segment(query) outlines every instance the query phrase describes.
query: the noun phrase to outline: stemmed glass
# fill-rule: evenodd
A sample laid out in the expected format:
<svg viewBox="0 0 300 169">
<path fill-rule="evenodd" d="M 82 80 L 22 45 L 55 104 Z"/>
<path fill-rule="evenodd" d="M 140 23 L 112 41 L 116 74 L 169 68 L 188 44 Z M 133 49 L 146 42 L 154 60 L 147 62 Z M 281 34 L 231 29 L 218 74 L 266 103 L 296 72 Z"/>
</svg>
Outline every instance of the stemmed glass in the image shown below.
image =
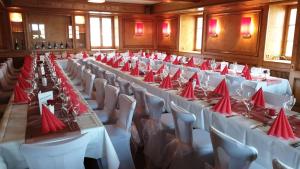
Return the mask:
<svg viewBox="0 0 300 169">
<path fill-rule="evenodd" d="M 203 84 L 200 83 L 200 89 L 202 89 L 204 93 L 205 96 L 209 95 L 207 93 L 209 87 L 208 83 L 209 84 L 210 77 L 208 76 L 206 76 L 206 77 Z"/>
<path fill-rule="evenodd" d="M 284 108 L 291 111 L 296 102 L 296 98 L 292 95 L 291 95 L 288 101 L 284 103 Z"/>
<path fill-rule="evenodd" d="M 248 92 L 244 98 L 243 97 L 242 103 L 246 106 L 247 112 L 248 113 L 243 114 L 244 116 L 248 118 L 252 118 L 251 112 L 254 106 L 254 105 L 251 99 L 251 92 Z"/>
</svg>

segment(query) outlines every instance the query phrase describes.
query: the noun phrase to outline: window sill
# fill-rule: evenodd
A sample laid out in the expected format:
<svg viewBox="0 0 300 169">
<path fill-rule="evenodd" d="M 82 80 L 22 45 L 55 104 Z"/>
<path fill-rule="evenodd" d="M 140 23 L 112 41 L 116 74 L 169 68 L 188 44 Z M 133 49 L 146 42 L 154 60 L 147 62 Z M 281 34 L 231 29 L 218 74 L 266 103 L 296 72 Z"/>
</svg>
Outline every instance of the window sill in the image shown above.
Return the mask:
<svg viewBox="0 0 300 169">
<path fill-rule="evenodd" d="M 201 51 L 180 51 L 178 52 L 185 53 L 197 54 L 201 54 Z"/>
<path fill-rule="evenodd" d="M 278 63 L 291 64 L 291 61 L 289 60 L 269 60 L 267 59 L 263 61 L 268 62 L 273 62 Z"/>
</svg>

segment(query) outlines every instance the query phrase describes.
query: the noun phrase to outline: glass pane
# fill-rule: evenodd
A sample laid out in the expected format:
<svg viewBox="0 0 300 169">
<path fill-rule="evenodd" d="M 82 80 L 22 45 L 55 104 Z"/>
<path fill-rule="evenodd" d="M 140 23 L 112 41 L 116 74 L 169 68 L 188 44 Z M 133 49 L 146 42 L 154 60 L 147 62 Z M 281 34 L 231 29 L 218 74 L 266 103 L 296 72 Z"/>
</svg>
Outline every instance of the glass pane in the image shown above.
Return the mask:
<svg viewBox="0 0 300 169">
<path fill-rule="evenodd" d="M 90 31 L 91 47 L 99 47 L 101 46 L 100 35 L 100 20 L 99 18 L 95 18 L 91 17 L 90 20 Z"/>
<path fill-rule="evenodd" d="M 286 44 L 286 47 L 285 56 L 290 56 L 291 58 L 292 54 L 293 46 L 293 42 L 288 41 Z"/>
<path fill-rule="evenodd" d="M 111 18 L 102 18 L 102 40 L 103 46 L 108 47 L 112 46 L 112 23 Z"/>
<path fill-rule="evenodd" d="M 290 25 L 295 25 L 296 20 L 297 10 L 298 9 L 295 8 L 291 9 L 290 14 L 289 26 Z"/>
<path fill-rule="evenodd" d="M 39 24 L 39 30 L 45 30 L 45 28 L 44 24 Z"/>
<path fill-rule="evenodd" d="M 202 31 L 203 19 L 202 17 L 198 17 L 197 22 L 196 38 L 196 49 L 201 49 L 202 45 Z"/>
<path fill-rule="evenodd" d="M 288 29 L 287 41 L 293 41 L 294 36 L 295 26 L 289 26 Z"/>
<path fill-rule="evenodd" d="M 38 28 L 38 24 L 32 24 L 32 31 L 38 31 L 39 29 Z"/>
<path fill-rule="evenodd" d="M 33 39 L 39 39 L 39 35 L 33 35 Z"/>
<path fill-rule="evenodd" d="M 40 37 L 41 39 L 45 39 L 45 34 L 41 34 Z"/>
<path fill-rule="evenodd" d="M 73 38 L 72 31 L 72 26 L 68 26 L 68 35 L 69 39 L 72 39 Z"/>
<path fill-rule="evenodd" d="M 80 39 L 79 28 L 79 26 L 77 26 L 75 27 L 76 39 Z"/>
</svg>

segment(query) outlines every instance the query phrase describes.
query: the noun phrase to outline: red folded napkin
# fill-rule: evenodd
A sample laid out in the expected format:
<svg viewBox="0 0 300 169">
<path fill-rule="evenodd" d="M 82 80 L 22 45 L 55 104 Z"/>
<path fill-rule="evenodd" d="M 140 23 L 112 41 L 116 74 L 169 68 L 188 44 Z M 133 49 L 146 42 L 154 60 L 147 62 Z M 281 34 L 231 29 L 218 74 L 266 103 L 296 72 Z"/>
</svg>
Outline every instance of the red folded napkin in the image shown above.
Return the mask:
<svg viewBox="0 0 300 169">
<path fill-rule="evenodd" d="M 96 61 L 101 61 L 101 55 L 99 55 L 96 57 Z"/>
<path fill-rule="evenodd" d="M 129 63 L 130 65 L 129 61 L 127 61 L 122 68 L 121 71 L 130 71 L 130 68 Z"/>
<path fill-rule="evenodd" d="M 60 120 L 54 116 L 48 108 L 48 107 L 43 104 L 42 107 L 42 115 L 41 120 L 42 124 L 41 125 L 41 129 L 42 133 L 56 132 L 56 131 L 64 129 L 66 127 L 64 123 Z"/>
<path fill-rule="evenodd" d="M 217 104 L 213 106 L 213 110 L 216 112 L 218 112 L 222 114 L 225 114 L 230 115 L 232 112 L 231 108 L 231 104 L 229 95 L 225 94 L 227 95 L 224 95 L 222 99 L 219 100 Z"/>
<path fill-rule="evenodd" d="M 194 99 L 195 98 L 193 86 L 193 82 L 192 81 L 188 81 L 184 89 L 180 95 L 183 97 L 190 99 Z"/>
<path fill-rule="evenodd" d="M 24 69 L 22 69 L 21 72 L 22 77 L 26 79 L 31 79 L 31 76 L 29 72 Z"/>
<path fill-rule="evenodd" d="M 229 95 L 229 91 L 227 86 L 226 81 L 227 80 L 223 79 L 214 90 L 213 93 L 225 96 L 225 95 Z"/>
<path fill-rule="evenodd" d="M 164 63 L 158 70 L 156 73 L 156 74 L 160 74 L 163 73 L 165 67 Z"/>
<path fill-rule="evenodd" d="M 265 107 L 265 101 L 263 91 L 261 87 L 252 97 L 252 99 L 254 103 L 255 106 L 258 106 Z"/>
<path fill-rule="evenodd" d="M 18 82 L 19 86 L 23 89 L 27 89 L 31 87 L 31 84 L 23 78 L 22 77 L 21 75 L 18 80 Z"/>
<path fill-rule="evenodd" d="M 161 88 L 169 89 L 172 88 L 172 84 L 171 79 L 169 73 L 162 81 L 160 85 L 160 89 Z"/>
<path fill-rule="evenodd" d="M 178 80 L 181 75 L 181 69 L 179 67 L 178 69 L 172 78 L 172 80 Z"/>
<path fill-rule="evenodd" d="M 154 74 L 152 70 L 150 70 L 146 75 L 144 78 L 144 81 L 147 82 L 154 82 Z"/>
<path fill-rule="evenodd" d="M 119 58 L 119 59 L 115 61 L 112 65 L 112 67 L 117 68 L 118 68 L 120 63 L 122 62 L 122 58 Z"/>
<path fill-rule="evenodd" d="M 28 103 L 29 99 L 27 93 L 19 87 L 18 83 L 15 87 L 14 92 L 14 103 Z"/>
<path fill-rule="evenodd" d="M 80 102 L 78 106 L 78 115 L 81 115 L 88 112 L 88 109 L 87 105 L 81 102 Z"/>
<path fill-rule="evenodd" d="M 176 58 L 173 62 L 174 65 L 179 65 L 180 63 L 180 61 L 178 57 L 176 57 Z"/>
<path fill-rule="evenodd" d="M 151 70 L 151 66 L 149 61 L 146 66 L 146 70 L 149 71 Z"/>
<path fill-rule="evenodd" d="M 132 69 L 130 74 L 134 76 L 138 76 L 139 74 L 139 66 L 140 65 L 136 64 L 135 68 Z"/>
<path fill-rule="evenodd" d="M 134 55 L 135 54 L 131 51 L 129 51 L 129 57 L 133 57 Z"/>
<path fill-rule="evenodd" d="M 158 58 L 157 54 L 155 54 L 153 60 L 158 60 Z"/>
<path fill-rule="evenodd" d="M 112 66 L 113 64 L 114 58 L 112 58 L 105 64 Z"/>
<path fill-rule="evenodd" d="M 209 69 L 208 65 L 208 61 L 205 61 L 201 64 L 200 69 L 203 70 L 208 70 Z"/>
<path fill-rule="evenodd" d="M 71 56 L 69 52 L 67 52 L 67 56 L 65 57 L 70 58 L 71 58 Z"/>
<path fill-rule="evenodd" d="M 222 69 L 221 68 L 221 64 L 218 64 L 215 69 L 218 70 Z"/>
<path fill-rule="evenodd" d="M 170 62 L 171 58 L 171 55 L 169 54 L 167 54 L 163 61 L 166 62 Z"/>
<path fill-rule="evenodd" d="M 196 80 L 196 85 L 200 85 L 199 76 L 198 78 L 198 74 L 196 71 L 193 75 L 193 76 L 190 77 L 192 78 L 188 79 L 191 81 Z"/>
<path fill-rule="evenodd" d="M 295 137 L 294 133 L 285 113 L 285 112 L 281 107 L 281 109 L 277 117 L 274 121 L 269 130 L 267 134 L 270 135 L 277 136 L 275 137 L 280 137 L 286 139 L 294 139 Z"/>
<path fill-rule="evenodd" d="M 188 62 L 186 65 L 187 66 L 191 67 L 195 67 L 194 60 L 193 56 Z"/>
<path fill-rule="evenodd" d="M 105 56 L 102 60 L 101 62 L 104 63 L 108 62 L 107 61 L 107 56 Z"/>
<path fill-rule="evenodd" d="M 146 58 L 150 58 L 150 54 L 148 53 L 146 53 L 145 56 Z"/>
<path fill-rule="evenodd" d="M 242 72 L 243 75 L 245 72 L 249 72 L 249 69 L 247 64 L 246 64 L 243 69 Z"/>
<path fill-rule="evenodd" d="M 221 72 L 222 75 L 224 75 L 228 74 L 228 69 L 227 64 Z"/>
<path fill-rule="evenodd" d="M 87 52 L 83 52 L 83 59 L 89 58 L 88 57 L 88 56 Z"/>
<path fill-rule="evenodd" d="M 252 77 L 249 70 L 247 70 L 243 73 L 243 77 L 244 76 L 246 80 L 252 80 Z"/>
</svg>

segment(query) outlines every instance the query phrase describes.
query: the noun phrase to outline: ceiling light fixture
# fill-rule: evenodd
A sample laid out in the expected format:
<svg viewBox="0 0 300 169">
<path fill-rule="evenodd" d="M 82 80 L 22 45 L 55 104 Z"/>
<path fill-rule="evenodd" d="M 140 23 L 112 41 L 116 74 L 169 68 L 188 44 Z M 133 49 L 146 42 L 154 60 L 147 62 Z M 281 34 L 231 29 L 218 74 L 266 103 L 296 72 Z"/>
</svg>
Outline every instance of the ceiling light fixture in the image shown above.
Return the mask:
<svg viewBox="0 0 300 169">
<path fill-rule="evenodd" d="M 93 3 L 104 3 L 106 1 L 104 0 L 88 0 L 88 2 Z"/>
</svg>

